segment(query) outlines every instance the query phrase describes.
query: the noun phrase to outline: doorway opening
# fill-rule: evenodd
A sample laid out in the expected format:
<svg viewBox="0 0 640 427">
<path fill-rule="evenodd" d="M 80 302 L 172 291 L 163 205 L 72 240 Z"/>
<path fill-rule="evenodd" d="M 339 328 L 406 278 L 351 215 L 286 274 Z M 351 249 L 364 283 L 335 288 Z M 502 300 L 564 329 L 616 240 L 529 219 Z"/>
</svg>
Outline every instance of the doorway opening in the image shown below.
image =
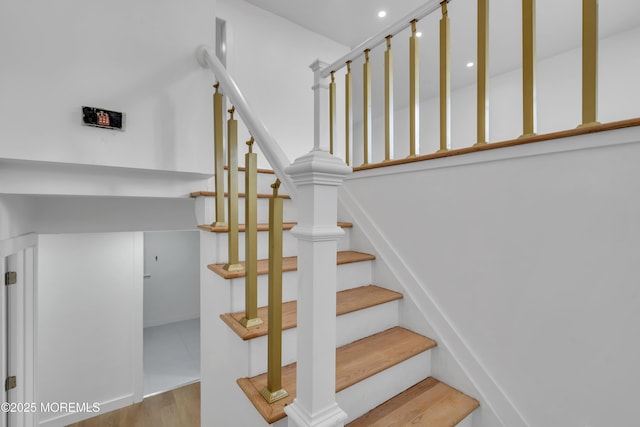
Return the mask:
<svg viewBox="0 0 640 427">
<path fill-rule="evenodd" d="M 159 231 L 144 233 L 144 272 L 143 317 L 144 321 L 143 348 L 144 396 L 149 396 L 170 390 L 200 380 L 200 251 L 198 231 Z"/>
</svg>

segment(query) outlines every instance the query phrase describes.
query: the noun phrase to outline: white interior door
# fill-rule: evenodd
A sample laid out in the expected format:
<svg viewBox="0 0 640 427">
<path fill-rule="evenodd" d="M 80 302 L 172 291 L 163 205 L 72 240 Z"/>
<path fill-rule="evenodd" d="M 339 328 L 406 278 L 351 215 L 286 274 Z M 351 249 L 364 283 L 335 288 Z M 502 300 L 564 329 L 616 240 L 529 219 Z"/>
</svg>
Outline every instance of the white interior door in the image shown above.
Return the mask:
<svg viewBox="0 0 640 427">
<path fill-rule="evenodd" d="M 24 299 L 25 279 L 25 255 L 24 250 L 6 257 L 6 269 L 10 272 L 15 272 L 15 284 L 5 285 L 7 330 L 7 376 L 16 376 L 16 382 L 14 387 L 7 391 L 7 402 L 25 404 L 25 359 L 24 312 L 25 303 Z M 17 407 L 8 413 L 8 427 L 24 427 L 24 413 L 31 410 Z"/>
<path fill-rule="evenodd" d="M 27 234 L 14 239 L 0 241 L 0 278 L 2 290 L 0 294 L 0 393 L 2 393 L 2 402 L 5 406 L 0 414 L 0 427 L 36 427 L 38 420 L 35 404 L 35 339 L 36 335 L 35 324 L 36 315 L 35 310 L 36 280 L 35 267 L 37 248 L 37 235 Z M 16 376 L 15 386 L 8 391 L 5 389 L 6 379 L 10 376 Z M 6 285 L 8 271 L 15 274 L 15 282 Z"/>
<path fill-rule="evenodd" d="M 8 337 L 7 297 L 6 292 L 6 286 L 4 285 L 5 275 L 7 271 L 7 260 L 3 257 L 0 261 L 0 276 L 2 279 L 2 290 L 0 293 L 0 318 L 3 326 L 0 329 L 0 378 L 2 383 L 4 382 L 8 375 L 8 359 L 7 355 Z M 0 414 L 0 427 L 7 427 L 8 423 L 8 413 L 3 410 Z M 7 393 L 3 384 L 0 384 L 3 404 L 8 402 L 8 398 Z"/>
</svg>

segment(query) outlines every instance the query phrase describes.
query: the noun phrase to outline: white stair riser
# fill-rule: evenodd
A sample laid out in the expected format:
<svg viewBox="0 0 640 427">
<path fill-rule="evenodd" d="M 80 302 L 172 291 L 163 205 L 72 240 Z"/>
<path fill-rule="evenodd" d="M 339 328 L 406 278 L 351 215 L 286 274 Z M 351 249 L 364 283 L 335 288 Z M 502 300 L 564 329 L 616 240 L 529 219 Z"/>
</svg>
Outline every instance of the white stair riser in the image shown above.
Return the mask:
<svg viewBox="0 0 640 427">
<path fill-rule="evenodd" d="M 338 282 L 343 284 L 343 289 L 348 289 L 371 284 L 371 261 L 366 261 L 340 265 L 337 267 L 337 278 Z M 244 311 L 244 299 L 245 279 L 243 277 L 235 279 L 230 279 L 231 293 L 230 312 Z M 298 284 L 297 271 L 283 272 L 283 302 L 297 300 L 297 286 Z M 266 306 L 268 302 L 268 275 L 260 275 L 258 278 L 258 306 Z"/>
<path fill-rule="evenodd" d="M 398 305 L 397 300 L 387 303 L 339 316 L 336 321 L 336 346 L 339 347 L 398 325 Z M 267 337 L 264 336 L 250 340 L 249 347 L 249 363 L 250 377 L 266 372 L 267 368 Z M 293 328 L 283 331 L 282 342 L 282 366 L 297 361 L 297 329 Z"/>
<path fill-rule="evenodd" d="M 216 236 L 215 247 L 215 259 L 210 263 L 226 263 L 228 259 L 228 233 L 212 233 Z M 283 257 L 297 256 L 297 238 L 292 234 L 290 230 L 285 230 L 283 233 Z M 258 259 L 268 259 L 268 252 L 269 232 L 262 231 L 258 233 Z M 347 228 L 343 237 L 338 240 L 338 250 L 340 251 L 349 249 L 350 243 L 350 229 Z M 245 232 L 239 233 L 239 256 L 241 261 L 245 261 Z"/>
<path fill-rule="evenodd" d="M 196 217 L 198 224 L 212 224 L 215 220 L 215 197 L 197 197 L 195 201 L 196 207 Z M 295 222 L 297 219 L 297 209 L 291 199 L 283 199 L 283 222 Z M 258 223 L 268 223 L 269 219 L 269 198 L 260 198 L 257 202 L 258 210 L 257 208 Z M 238 223 L 245 223 L 245 198 L 238 198 Z M 225 221 L 229 220 L 228 211 L 228 203 L 225 197 Z"/>
<path fill-rule="evenodd" d="M 361 416 L 391 398 L 423 380 L 431 375 L 431 356 L 430 351 L 426 351 L 347 388 L 336 395 L 336 400 L 339 406 L 348 414 L 348 423 Z"/>
<path fill-rule="evenodd" d="M 217 233 L 215 259 L 211 262 L 218 264 L 226 263 L 228 259 L 228 233 Z M 283 256 L 285 257 L 297 255 L 297 238 L 289 231 L 283 231 Z M 269 249 L 268 245 L 269 241 L 269 232 L 258 232 L 258 259 L 267 259 Z M 246 260 L 245 252 L 246 248 L 245 241 L 245 232 L 239 233 L 239 255 L 240 261 Z"/>
<path fill-rule="evenodd" d="M 340 291 L 361 286 L 365 286 L 373 283 L 372 278 L 372 261 L 366 261 L 360 262 L 340 265 L 338 269 L 337 282 L 337 291 Z M 362 266 L 367 266 L 367 268 L 363 270 Z"/>
<path fill-rule="evenodd" d="M 267 173 L 257 173 L 257 192 L 263 194 L 271 194 L 273 190 L 270 186 L 276 181 L 276 175 Z M 244 171 L 238 171 L 238 191 L 242 193 L 245 192 L 245 176 Z M 215 191 L 215 183 L 214 176 L 207 181 L 207 191 Z M 225 169 L 223 176 L 225 191 L 228 191 L 228 171 Z M 283 184 L 281 186 L 279 191 L 283 194 L 289 194 Z M 242 157 L 241 162 L 243 162 L 244 156 L 243 154 Z"/>
</svg>

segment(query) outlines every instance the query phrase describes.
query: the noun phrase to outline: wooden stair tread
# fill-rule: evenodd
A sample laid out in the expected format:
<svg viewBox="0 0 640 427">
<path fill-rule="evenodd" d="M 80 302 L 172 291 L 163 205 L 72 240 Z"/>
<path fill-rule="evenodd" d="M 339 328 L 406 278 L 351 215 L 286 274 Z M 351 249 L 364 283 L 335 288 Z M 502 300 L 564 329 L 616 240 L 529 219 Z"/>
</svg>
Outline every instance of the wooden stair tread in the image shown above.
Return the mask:
<svg viewBox="0 0 640 427">
<path fill-rule="evenodd" d="M 216 233 L 228 233 L 228 226 L 223 226 L 199 225 L 198 228 L 199 229 Z M 298 222 L 283 222 L 283 230 L 291 230 Z M 265 223 L 257 224 L 257 231 L 269 231 L 269 224 Z M 337 226 L 341 228 L 352 228 L 354 224 L 347 222 L 338 222 Z M 239 224 L 239 232 L 245 232 L 245 224 Z"/>
<path fill-rule="evenodd" d="M 371 307 L 400 299 L 404 296 L 400 293 L 393 291 L 374 285 L 370 285 L 341 291 L 336 294 L 336 315 L 338 316 Z M 265 306 L 258 309 L 258 316 L 263 320 L 263 324 L 248 328 L 244 327 L 239 321 L 244 317 L 244 312 L 222 314 L 220 317 L 238 336 L 244 340 L 248 340 L 267 335 L 268 329 L 268 307 Z M 297 301 L 284 302 L 282 308 L 283 312 L 282 317 L 282 329 L 285 330 L 297 327 Z"/>
<path fill-rule="evenodd" d="M 365 427 L 414 426 L 431 427 L 454 426 L 458 424 L 479 406 L 478 401 L 451 387 L 433 378 L 429 377 L 380 405 L 361 417 L 349 423 L 346 427 Z"/>
<path fill-rule="evenodd" d="M 192 198 L 201 197 L 215 197 L 217 193 L 210 191 L 198 191 L 194 192 L 191 192 L 190 195 Z M 257 193 L 257 198 L 273 198 L 272 194 Z M 290 199 L 291 197 L 285 194 L 279 194 L 278 197 L 284 199 Z M 246 193 L 238 193 L 238 197 L 242 198 L 246 198 Z M 228 197 L 228 192 L 225 192 L 223 196 Z"/>
<path fill-rule="evenodd" d="M 337 254 L 337 265 L 373 260 L 374 260 L 376 256 L 355 251 L 339 251 Z M 207 268 L 226 279 L 231 279 L 245 276 L 245 271 L 243 270 L 230 272 L 223 269 L 224 264 L 210 264 Z M 297 256 L 283 257 L 282 268 L 283 272 L 293 271 L 297 270 Z M 268 273 L 268 260 L 258 260 L 258 274 L 263 275 Z"/>
<path fill-rule="evenodd" d="M 437 345 L 435 341 L 401 327 L 395 327 L 336 349 L 336 393 L 346 388 L 432 348 Z M 296 363 L 282 367 L 282 387 L 289 392 L 289 396 L 272 404 L 268 404 L 260 394 L 260 390 L 267 385 L 267 377 L 266 373 L 250 378 L 241 378 L 237 382 L 247 396 L 266 421 L 271 424 L 285 417 L 284 407 L 292 402 L 296 395 Z"/>
</svg>

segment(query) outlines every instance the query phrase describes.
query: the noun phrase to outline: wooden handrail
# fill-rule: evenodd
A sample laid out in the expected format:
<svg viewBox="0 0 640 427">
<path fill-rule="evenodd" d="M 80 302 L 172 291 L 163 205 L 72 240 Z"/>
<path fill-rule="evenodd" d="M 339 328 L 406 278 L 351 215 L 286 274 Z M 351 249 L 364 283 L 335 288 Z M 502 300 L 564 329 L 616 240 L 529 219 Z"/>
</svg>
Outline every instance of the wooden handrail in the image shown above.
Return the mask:
<svg viewBox="0 0 640 427">
<path fill-rule="evenodd" d="M 219 61 L 211 47 L 203 45 L 197 48 L 196 54 L 199 64 L 204 68 L 212 70 L 220 85 L 221 90 L 238 112 L 249 131 L 277 176 L 281 180 L 292 199 L 296 201 L 297 190 L 295 185 L 284 169 L 290 165 L 291 161 L 251 107 L 233 79 L 229 74 L 223 64 Z"/>
</svg>

